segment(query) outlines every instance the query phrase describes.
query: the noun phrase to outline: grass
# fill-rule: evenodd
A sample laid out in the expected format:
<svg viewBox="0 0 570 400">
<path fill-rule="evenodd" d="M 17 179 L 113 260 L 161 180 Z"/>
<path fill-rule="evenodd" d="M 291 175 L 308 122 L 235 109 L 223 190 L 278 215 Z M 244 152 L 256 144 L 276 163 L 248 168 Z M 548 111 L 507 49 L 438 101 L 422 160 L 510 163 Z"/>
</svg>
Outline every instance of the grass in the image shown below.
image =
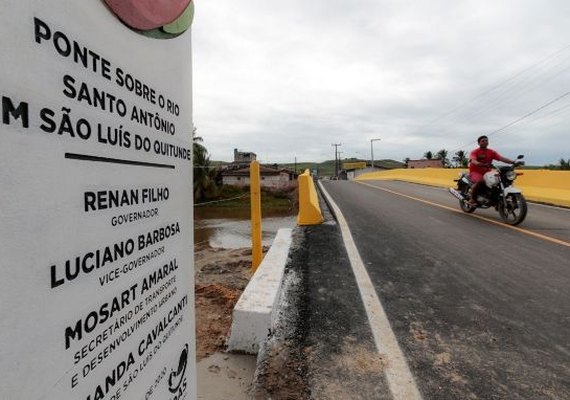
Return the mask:
<svg viewBox="0 0 570 400">
<path fill-rule="evenodd" d="M 202 203 L 196 203 L 196 206 L 218 208 L 250 208 L 250 190 L 249 186 L 245 187 L 240 187 L 224 185 L 216 198 L 210 199 Z M 267 209 L 296 209 L 298 196 L 296 188 L 289 190 L 272 190 L 262 189 L 261 194 L 261 198 L 262 210 Z"/>
</svg>

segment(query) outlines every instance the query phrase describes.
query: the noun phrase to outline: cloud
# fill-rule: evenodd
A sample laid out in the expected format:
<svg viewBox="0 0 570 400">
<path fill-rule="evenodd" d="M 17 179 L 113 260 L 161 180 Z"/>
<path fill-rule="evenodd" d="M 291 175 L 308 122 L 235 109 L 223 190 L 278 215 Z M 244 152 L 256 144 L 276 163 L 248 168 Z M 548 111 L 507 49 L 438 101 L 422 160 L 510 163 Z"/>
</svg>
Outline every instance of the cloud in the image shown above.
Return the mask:
<svg viewBox="0 0 570 400">
<path fill-rule="evenodd" d="M 566 48 L 569 27 L 566 21 L 570 5 L 562 1 L 512 0 L 500 2 L 484 1 L 399 1 L 356 0 L 350 3 L 331 0 L 272 2 L 257 0 L 242 2 L 197 0 L 193 31 L 194 87 L 194 121 L 213 159 L 231 160 L 234 148 L 256 152 L 264 162 L 319 161 L 335 158 L 332 143 L 342 143 L 342 157 L 369 158 L 370 138 L 383 138 L 375 146 L 375 158 L 419 158 L 428 150 L 471 148 L 477 135 L 495 131 L 530 113 L 570 90 L 570 48 Z M 506 155 L 525 153 L 530 163 L 545 164 L 569 157 L 570 137 L 565 132 L 570 114 L 569 96 L 491 136 L 491 144 Z"/>
</svg>

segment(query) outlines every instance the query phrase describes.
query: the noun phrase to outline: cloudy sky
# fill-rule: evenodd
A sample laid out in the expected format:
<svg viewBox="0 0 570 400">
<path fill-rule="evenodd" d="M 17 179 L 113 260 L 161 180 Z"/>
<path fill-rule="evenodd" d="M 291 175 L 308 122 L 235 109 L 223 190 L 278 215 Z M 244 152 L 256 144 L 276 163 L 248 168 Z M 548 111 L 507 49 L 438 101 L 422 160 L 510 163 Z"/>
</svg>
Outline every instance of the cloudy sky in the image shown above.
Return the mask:
<svg viewBox="0 0 570 400">
<path fill-rule="evenodd" d="M 194 122 L 214 160 L 232 161 L 234 148 L 255 152 L 263 163 L 334 160 L 334 143 L 341 143 L 341 158 L 370 158 L 370 139 L 382 139 L 374 144 L 374 159 L 421 158 L 426 151 L 472 149 L 479 134 L 490 134 L 491 147 L 509 157 L 523 153 L 529 164 L 542 165 L 570 157 L 570 0 L 283 0 L 196 0 L 196 14 L 193 29 Z"/>
</svg>

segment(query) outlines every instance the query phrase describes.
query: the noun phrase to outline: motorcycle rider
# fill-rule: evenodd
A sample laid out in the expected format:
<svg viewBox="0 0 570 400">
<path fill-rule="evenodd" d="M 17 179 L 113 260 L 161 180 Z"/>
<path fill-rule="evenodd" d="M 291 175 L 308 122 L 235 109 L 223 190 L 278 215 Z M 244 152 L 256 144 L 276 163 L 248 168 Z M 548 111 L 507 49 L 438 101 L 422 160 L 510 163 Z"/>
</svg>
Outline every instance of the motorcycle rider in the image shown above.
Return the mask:
<svg viewBox="0 0 570 400">
<path fill-rule="evenodd" d="M 479 147 L 470 152 L 469 159 L 469 177 L 473 184 L 471 188 L 471 193 L 469 202 L 469 206 L 476 207 L 478 204 L 476 199 L 483 183 L 483 176 L 492 169 L 492 161 L 495 160 L 510 164 L 515 163 L 510 159 L 502 156 L 498 153 L 488 147 L 489 140 L 487 136 L 483 135 L 477 139 Z"/>
</svg>

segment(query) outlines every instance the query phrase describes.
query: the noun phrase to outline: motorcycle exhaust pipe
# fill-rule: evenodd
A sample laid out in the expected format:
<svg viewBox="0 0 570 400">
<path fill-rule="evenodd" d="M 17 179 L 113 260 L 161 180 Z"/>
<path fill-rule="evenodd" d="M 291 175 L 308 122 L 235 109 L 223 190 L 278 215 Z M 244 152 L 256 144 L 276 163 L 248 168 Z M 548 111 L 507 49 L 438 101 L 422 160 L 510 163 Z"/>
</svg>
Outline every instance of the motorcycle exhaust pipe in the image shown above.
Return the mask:
<svg viewBox="0 0 570 400">
<path fill-rule="evenodd" d="M 450 193 L 458 199 L 462 201 L 465 201 L 465 199 L 463 195 L 459 192 L 453 188 L 449 187 L 451 188 L 448 189 Z"/>
</svg>

